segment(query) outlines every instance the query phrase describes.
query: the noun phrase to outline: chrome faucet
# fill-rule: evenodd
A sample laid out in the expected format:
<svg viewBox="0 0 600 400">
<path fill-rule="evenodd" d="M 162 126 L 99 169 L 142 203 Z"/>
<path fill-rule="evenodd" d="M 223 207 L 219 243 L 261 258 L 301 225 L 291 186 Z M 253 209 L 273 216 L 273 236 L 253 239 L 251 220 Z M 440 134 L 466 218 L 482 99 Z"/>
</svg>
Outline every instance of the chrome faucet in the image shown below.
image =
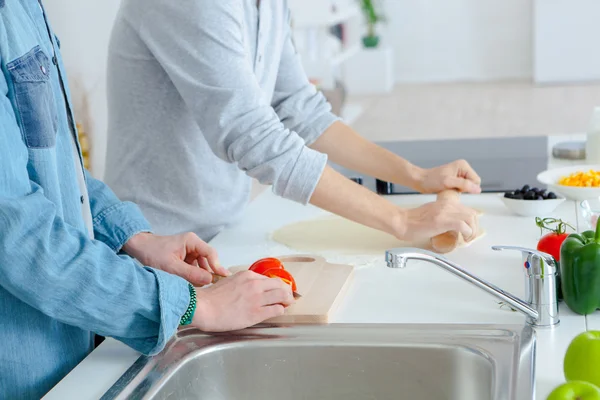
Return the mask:
<svg viewBox="0 0 600 400">
<path fill-rule="evenodd" d="M 409 259 L 428 261 L 442 268 L 456 276 L 470 283 L 503 301 L 515 309 L 525 314 L 527 323 L 535 327 L 553 327 L 559 324 L 558 304 L 556 283 L 558 272 L 557 264 L 553 257 L 548 254 L 535 250 L 513 246 L 493 246 L 492 250 L 514 250 L 521 251 L 526 273 L 526 302 L 490 283 L 473 275 L 456 264 L 442 256 L 433 252 L 416 248 L 398 248 L 387 250 L 385 254 L 388 268 L 404 268 Z"/>
</svg>

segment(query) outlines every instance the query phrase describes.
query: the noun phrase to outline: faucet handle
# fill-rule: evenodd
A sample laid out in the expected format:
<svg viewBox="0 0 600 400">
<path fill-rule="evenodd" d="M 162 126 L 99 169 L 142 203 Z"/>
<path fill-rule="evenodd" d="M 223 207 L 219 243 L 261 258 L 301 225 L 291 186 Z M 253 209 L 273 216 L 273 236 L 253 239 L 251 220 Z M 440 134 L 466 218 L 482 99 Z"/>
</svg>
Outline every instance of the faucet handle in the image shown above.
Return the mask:
<svg viewBox="0 0 600 400">
<path fill-rule="evenodd" d="M 556 274 L 558 270 L 556 260 L 550 254 L 533 249 L 516 246 L 503 246 L 492 246 L 492 249 L 497 251 L 506 250 L 515 250 L 521 252 L 529 275 L 544 274 L 544 273 Z M 548 266 L 548 271 L 543 269 L 544 264 Z"/>
</svg>

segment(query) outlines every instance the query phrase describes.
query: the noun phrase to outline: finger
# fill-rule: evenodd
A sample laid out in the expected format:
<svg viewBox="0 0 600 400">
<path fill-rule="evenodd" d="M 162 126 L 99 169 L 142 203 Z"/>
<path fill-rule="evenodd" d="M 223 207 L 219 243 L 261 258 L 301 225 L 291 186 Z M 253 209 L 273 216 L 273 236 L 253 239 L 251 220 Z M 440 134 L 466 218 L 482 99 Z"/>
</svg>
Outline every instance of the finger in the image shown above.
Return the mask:
<svg viewBox="0 0 600 400">
<path fill-rule="evenodd" d="M 481 189 L 477 183 L 476 185 L 473 181 L 460 177 L 448 177 L 445 181 L 445 185 L 447 189 L 456 189 L 464 193 L 468 193 L 477 194 L 481 192 Z"/>
<path fill-rule="evenodd" d="M 196 266 L 196 267 L 200 267 L 197 256 L 196 256 L 192 254 L 187 254 L 184 260 L 185 263 Z"/>
<path fill-rule="evenodd" d="M 279 289 L 282 290 L 289 290 L 291 295 L 291 287 L 281 279 L 275 277 L 273 278 L 266 277 L 260 274 L 258 280 L 256 283 L 258 290 L 262 292 L 266 292 Z M 267 279 L 261 279 L 265 277 Z"/>
<path fill-rule="evenodd" d="M 203 257 L 199 257 L 201 258 L 197 258 L 196 261 L 199 267 L 200 268 L 204 269 L 204 270 L 216 272 L 217 271 L 213 271 L 213 270 L 209 264 L 207 259 Z"/>
<path fill-rule="evenodd" d="M 466 160 L 461 160 L 460 163 L 461 174 L 459 175 L 471 181 L 477 185 L 481 185 L 481 178 Z"/>
<path fill-rule="evenodd" d="M 471 238 L 473 234 L 473 230 L 471 226 L 467 222 L 463 220 L 459 220 L 455 228 L 453 229 L 455 230 L 462 234 L 463 238 L 467 241 L 467 238 Z"/>
<path fill-rule="evenodd" d="M 271 290 L 264 292 L 262 299 L 262 305 L 266 305 L 281 304 L 285 306 L 289 306 L 295 302 L 290 286 L 286 285 L 287 287 L 283 288 L 279 288 Z"/>
<path fill-rule="evenodd" d="M 285 308 L 280 304 L 273 304 L 275 305 L 271 305 L 265 306 L 260 308 L 259 314 L 260 322 L 276 317 L 283 315 L 285 311 Z"/>
<path fill-rule="evenodd" d="M 181 277 L 186 280 L 193 285 L 203 286 L 212 283 L 213 278 L 211 273 L 201 268 L 196 265 L 189 264 L 182 261 L 178 261 L 174 263 L 172 273 Z"/>
<path fill-rule="evenodd" d="M 475 239 L 475 236 L 477 236 L 477 224 L 476 217 L 472 214 L 468 221 L 469 226 L 471 229 L 471 236 L 467 237 L 465 235 L 465 240 L 466 242 L 470 242 L 471 240 Z"/>
<path fill-rule="evenodd" d="M 220 275 L 227 276 L 232 274 L 220 264 L 217 251 L 214 248 L 203 241 L 195 234 L 188 234 L 186 241 L 186 250 L 187 254 L 192 254 L 196 256 L 196 258 L 204 258 L 207 260 L 209 268 L 202 267 L 204 264 L 200 260 L 200 266 L 209 271 L 212 271 Z"/>
</svg>

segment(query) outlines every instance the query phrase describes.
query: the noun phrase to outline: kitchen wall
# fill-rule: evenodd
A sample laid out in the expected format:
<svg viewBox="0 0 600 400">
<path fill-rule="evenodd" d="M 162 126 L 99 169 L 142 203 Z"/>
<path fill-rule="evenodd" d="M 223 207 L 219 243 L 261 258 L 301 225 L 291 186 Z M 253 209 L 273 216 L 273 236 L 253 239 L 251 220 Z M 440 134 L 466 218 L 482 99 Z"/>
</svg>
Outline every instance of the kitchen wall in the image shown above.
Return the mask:
<svg viewBox="0 0 600 400">
<path fill-rule="evenodd" d="M 572 30 L 582 15 L 595 15 L 589 8 L 573 7 L 573 2 L 568 0 L 535 0 L 540 12 L 536 19 L 533 10 L 533 0 L 382 0 L 389 22 L 382 26 L 383 42 L 395 50 L 395 73 L 397 82 L 424 82 L 488 81 L 514 79 L 531 79 L 535 71 L 544 78 L 576 77 L 600 64 L 586 62 L 585 55 L 593 54 L 589 45 L 572 49 L 580 55 L 576 63 L 556 64 L 557 50 L 572 48 L 569 44 L 576 42 L 598 30 L 593 18 L 582 29 Z M 44 0 L 52 25 L 62 41 L 62 48 L 76 107 L 76 115 L 92 138 L 92 173 L 99 178 L 103 177 L 106 139 L 105 63 L 108 40 L 114 17 L 120 0 Z M 567 38 L 571 31 L 577 40 L 565 39 L 559 43 L 562 47 L 554 46 L 559 37 Z M 568 21 L 561 17 L 568 12 L 575 13 Z M 584 0 L 592 7 L 596 0 Z M 560 21 L 562 29 L 552 29 Z M 537 33 L 533 32 L 535 23 L 539 25 Z M 540 58 L 534 69 L 534 57 Z"/>
<path fill-rule="evenodd" d="M 396 77 L 397 82 L 421 82 L 480 81 L 514 79 L 526 79 L 532 77 L 532 19 L 532 0 L 418 0 L 382 0 L 388 20 L 381 30 L 384 35 L 385 43 L 394 49 Z"/>
<path fill-rule="evenodd" d="M 119 6 L 120 0 L 76 0 L 45 0 L 44 4 L 54 30 L 61 41 L 61 49 L 69 77 L 69 84 L 71 88 L 75 109 L 76 118 L 82 123 L 91 140 L 91 169 L 94 176 L 102 178 L 104 170 L 104 163 L 106 144 L 106 65 L 108 41 L 114 18 Z"/>
<path fill-rule="evenodd" d="M 600 3 L 596 0 L 535 0 L 535 19 L 534 24 L 536 28 L 534 37 L 535 57 L 534 75 L 536 83 L 546 83 L 567 82 L 576 83 L 596 81 L 600 81 L 600 54 L 597 50 L 600 36 L 600 26 L 598 22 L 600 15 Z"/>
</svg>

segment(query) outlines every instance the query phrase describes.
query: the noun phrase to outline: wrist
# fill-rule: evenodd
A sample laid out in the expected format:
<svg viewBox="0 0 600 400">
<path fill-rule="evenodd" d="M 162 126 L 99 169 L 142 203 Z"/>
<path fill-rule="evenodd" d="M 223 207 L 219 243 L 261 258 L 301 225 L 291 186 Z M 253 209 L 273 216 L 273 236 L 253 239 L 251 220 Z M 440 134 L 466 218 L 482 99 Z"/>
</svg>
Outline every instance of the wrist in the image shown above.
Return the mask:
<svg viewBox="0 0 600 400">
<path fill-rule="evenodd" d="M 406 236 L 408 229 L 407 225 L 408 217 L 408 210 L 397 207 L 395 211 L 392 215 L 391 222 L 392 226 L 391 228 L 394 236 L 400 240 L 404 240 Z"/>
<path fill-rule="evenodd" d="M 423 182 L 425 178 L 426 173 L 426 169 L 411 164 L 407 169 L 407 186 L 421 193 L 423 192 Z"/>
<path fill-rule="evenodd" d="M 209 313 L 210 309 L 205 298 L 203 298 L 201 293 L 197 293 L 196 302 L 196 308 L 193 316 L 192 317 L 191 325 L 203 331 L 205 331 L 206 324 L 210 317 Z"/>
<path fill-rule="evenodd" d="M 139 255 L 142 249 L 151 237 L 153 237 L 153 234 L 149 232 L 141 232 L 134 235 L 126 242 L 122 249 L 125 252 L 131 256 L 137 258 L 137 255 Z"/>
</svg>

